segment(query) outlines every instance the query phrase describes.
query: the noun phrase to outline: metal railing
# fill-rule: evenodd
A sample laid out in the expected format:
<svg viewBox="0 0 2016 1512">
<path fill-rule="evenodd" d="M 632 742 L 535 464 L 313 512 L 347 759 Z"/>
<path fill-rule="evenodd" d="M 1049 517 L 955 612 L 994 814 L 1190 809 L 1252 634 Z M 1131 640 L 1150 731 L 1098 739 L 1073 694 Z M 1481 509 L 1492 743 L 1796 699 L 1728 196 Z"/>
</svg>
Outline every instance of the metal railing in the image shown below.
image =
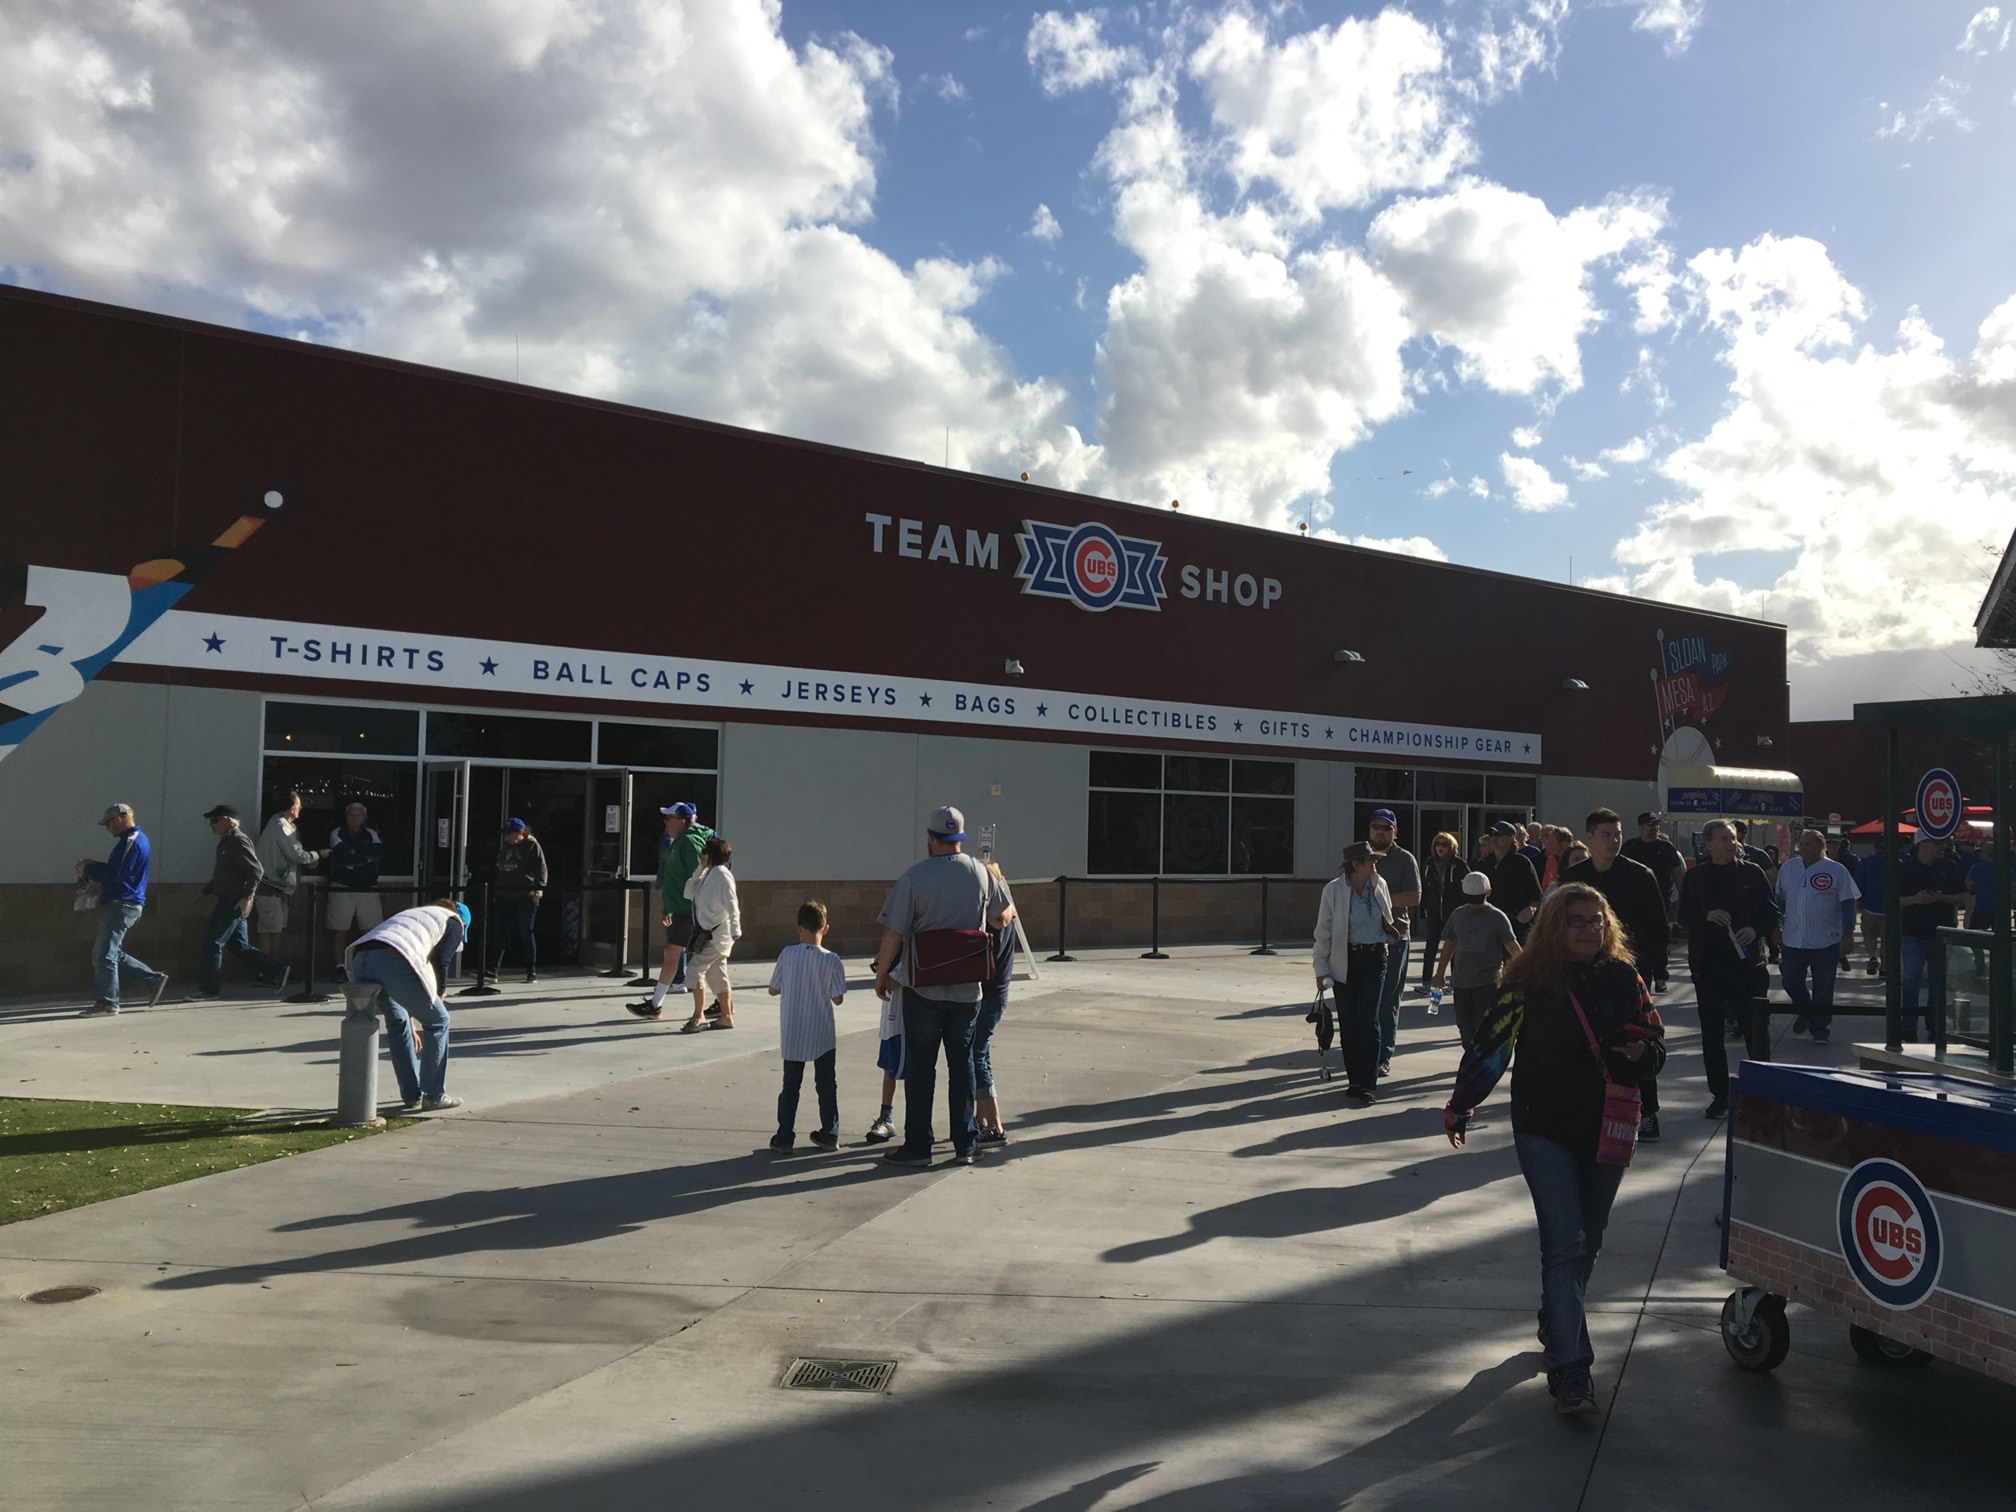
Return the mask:
<svg viewBox="0 0 2016 1512">
<path fill-rule="evenodd" d="M 1926 1017 L 1932 1031 L 1936 1054 L 1943 1057 L 1949 1041 L 1985 1051 L 1992 1069 L 2004 1075 L 2016 1074 L 2016 1023 L 2016 1009 L 2005 1006 L 1998 1011 L 1997 996 L 2006 1005 L 2016 994 L 1996 994 L 1993 989 L 1995 951 L 1993 931 L 1944 926 L 1938 932 L 1940 948 L 1929 951 Z M 1896 1043 L 1901 1033 L 1901 1015 L 1888 1025 L 1888 1042 Z M 1958 979 L 1952 970 L 1956 953 L 1971 967 Z M 1961 994 L 1958 981 L 1980 982 L 1980 991 Z"/>
<path fill-rule="evenodd" d="M 1058 889 L 1057 951 L 1045 960 L 1052 962 L 1070 962 L 1077 959 L 1069 954 L 1069 903 L 1071 888 L 1087 886 L 1137 888 L 1145 884 L 1150 889 L 1150 948 L 1140 955 L 1143 960 L 1165 960 L 1170 958 L 1161 948 L 1161 891 L 1164 886 L 1257 887 L 1260 916 L 1258 945 L 1248 953 L 1267 956 L 1277 955 L 1271 933 L 1271 889 L 1281 885 L 1324 887 L 1332 878 L 1263 875 L 1255 877 L 1081 877 L 1059 876 L 1053 879 Z M 1298 932 L 1293 938 L 1300 939 L 1310 937 Z"/>
</svg>

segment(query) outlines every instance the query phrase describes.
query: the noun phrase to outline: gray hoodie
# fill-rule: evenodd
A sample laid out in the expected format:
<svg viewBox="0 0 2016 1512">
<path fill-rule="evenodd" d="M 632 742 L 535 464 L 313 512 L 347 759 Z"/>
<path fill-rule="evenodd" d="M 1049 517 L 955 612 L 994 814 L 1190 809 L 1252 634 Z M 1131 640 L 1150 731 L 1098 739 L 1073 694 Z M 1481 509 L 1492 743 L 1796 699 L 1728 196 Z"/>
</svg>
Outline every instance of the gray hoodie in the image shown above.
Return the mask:
<svg viewBox="0 0 2016 1512">
<path fill-rule="evenodd" d="M 300 845 L 295 824 L 282 813 L 276 812 L 268 821 L 258 841 L 257 855 L 264 872 L 260 891 L 290 897 L 298 885 L 301 867 L 313 865 L 318 858 L 317 853 Z"/>
</svg>

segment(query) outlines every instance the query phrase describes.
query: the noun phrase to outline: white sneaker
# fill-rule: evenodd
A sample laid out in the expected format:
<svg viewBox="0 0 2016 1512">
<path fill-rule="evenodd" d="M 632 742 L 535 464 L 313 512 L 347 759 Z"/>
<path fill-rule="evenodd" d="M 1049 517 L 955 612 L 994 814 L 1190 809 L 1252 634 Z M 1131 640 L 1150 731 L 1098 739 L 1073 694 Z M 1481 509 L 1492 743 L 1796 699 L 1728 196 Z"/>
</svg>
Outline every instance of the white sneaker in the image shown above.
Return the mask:
<svg viewBox="0 0 2016 1512">
<path fill-rule="evenodd" d="M 442 1111 L 463 1106 L 463 1100 L 453 1095 L 445 1094 L 439 1097 L 426 1097 L 421 1100 L 422 1111 Z"/>
<path fill-rule="evenodd" d="M 886 1142 L 893 1138 L 895 1132 L 892 1122 L 888 1119 L 878 1117 L 870 1127 L 864 1137 L 867 1143 L 879 1143 Z"/>
</svg>

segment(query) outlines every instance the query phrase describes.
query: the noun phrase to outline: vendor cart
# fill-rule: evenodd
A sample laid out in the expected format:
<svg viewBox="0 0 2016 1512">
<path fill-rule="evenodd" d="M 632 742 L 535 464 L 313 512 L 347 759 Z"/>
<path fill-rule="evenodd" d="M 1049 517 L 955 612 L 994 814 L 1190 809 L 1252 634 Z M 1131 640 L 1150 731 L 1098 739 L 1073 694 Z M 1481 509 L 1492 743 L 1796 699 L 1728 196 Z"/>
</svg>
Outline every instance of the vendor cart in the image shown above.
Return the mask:
<svg viewBox="0 0 2016 1512">
<path fill-rule="evenodd" d="M 1722 1266 L 1741 1287 L 1723 1305 L 1722 1336 L 1732 1359 L 1745 1370 L 1768 1371 L 1783 1363 L 1791 1343 L 1785 1304 L 1792 1301 L 1845 1321 L 1855 1353 L 1871 1365 L 1920 1366 L 1939 1358 L 2016 1384 L 2016 1091 L 1935 1074 L 1834 1070 L 1750 1061 L 1740 1069 L 1727 1124 Z"/>
</svg>

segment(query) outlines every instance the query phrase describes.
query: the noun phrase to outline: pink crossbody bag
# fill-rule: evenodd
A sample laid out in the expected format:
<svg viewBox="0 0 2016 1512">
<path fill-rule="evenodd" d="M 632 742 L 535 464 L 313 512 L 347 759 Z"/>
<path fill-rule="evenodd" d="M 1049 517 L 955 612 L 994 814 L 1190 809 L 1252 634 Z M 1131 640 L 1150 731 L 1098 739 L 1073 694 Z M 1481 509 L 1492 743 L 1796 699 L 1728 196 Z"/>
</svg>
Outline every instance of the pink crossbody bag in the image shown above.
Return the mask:
<svg viewBox="0 0 2016 1512">
<path fill-rule="evenodd" d="M 1623 1167 L 1631 1163 L 1637 1142 L 1642 1113 L 1641 1095 L 1637 1087 L 1620 1084 L 1612 1080 L 1599 1043 L 1577 997 L 1571 991 L 1569 1000 L 1605 1079 L 1605 1094 L 1596 1159 L 1601 1164 Z"/>
</svg>

